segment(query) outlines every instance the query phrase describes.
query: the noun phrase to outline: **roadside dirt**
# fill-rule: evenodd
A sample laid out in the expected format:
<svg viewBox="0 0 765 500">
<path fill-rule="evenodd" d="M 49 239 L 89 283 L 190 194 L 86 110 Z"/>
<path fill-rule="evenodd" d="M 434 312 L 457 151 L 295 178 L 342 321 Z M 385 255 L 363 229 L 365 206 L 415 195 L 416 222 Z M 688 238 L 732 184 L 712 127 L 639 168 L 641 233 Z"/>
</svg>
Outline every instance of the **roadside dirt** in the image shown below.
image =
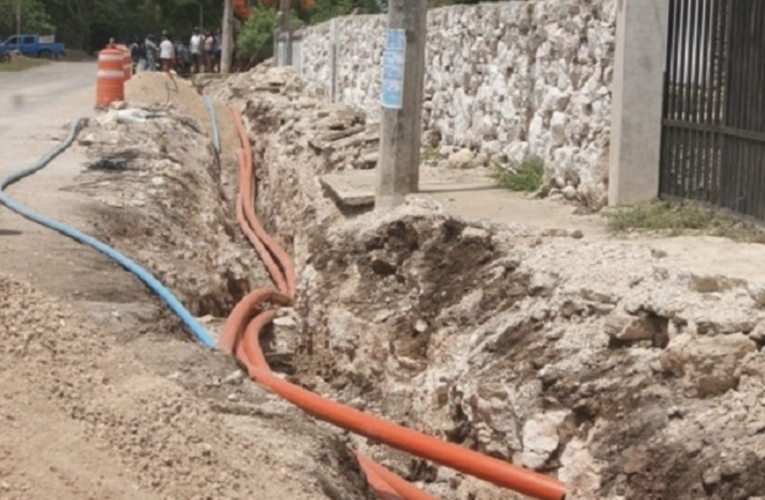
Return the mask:
<svg viewBox="0 0 765 500">
<path fill-rule="evenodd" d="M 572 206 L 545 200 L 520 200 L 518 195 L 463 188 L 481 180 L 465 172 L 429 172 L 431 179 L 461 177 L 452 192 L 445 181 L 438 195 L 455 199 L 444 207 L 431 194 L 411 196 L 406 205 L 389 212 L 343 214 L 317 182 L 318 175 L 356 168 L 359 151 L 375 140 L 374 130 L 342 106 L 323 103 L 288 70 L 259 69 L 209 89 L 244 110 L 253 142 L 264 146 L 256 159 L 263 179 L 259 203 L 280 240 L 290 242 L 300 277 L 293 329 L 279 334 L 296 345 L 298 376 L 314 390 L 460 444 L 559 477 L 569 485 L 567 498 L 760 499 L 765 485 L 753 472 L 765 464 L 764 437 L 765 303 L 757 247 L 719 240 L 720 246 L 750 257 L 749 262 L 697 261 L 692 247 L 675 253 L 655 247 L 667 240 L 636 237 L 624 240 L 610 239 L 592 216 L 575 223 Z M 356 439 L 358 448 L 444 499 L 491 500 L 514 496 L 450 470 Z M 492 215 L 503 203 L 517 210 Z"/>
<path fill-rule="evenodd" d="M 144 359 L 140 360 L 113 341 L 112 336 L 51 298 L 36 293 L 29 287 L 0 275 L 0 360 L 4 368 L 0 381 L 0 420 L 9 432 L 0 433 L 0 497 L 4 499 L 161 498 L 287 498 L 306 499 L 325 498 L 323 491 L 335 489 L 338 498 L 359 498 L 363 485 L 339 439 L 316 429 L 309 419 L 257 387 L 243 381 L 236 366 L 228 357 L 167 337 L 173 321 L 155 321 L 144 338 L 130 346 Z"/>
<path fill-rule="evenodd" d="M 572 207 L 547 200 L 530 200 L 491 189 L 463 189 L 482 180 L 469 172 L 442 172 L 443 188 L 388 214 L 343 214 L 321 189 L 317 174 L 367 167 L 377 136 L 357 112 L 319 101 L 290 72 L 260 70 L 210 82 L 205 90 L 245 112 L 260 174 L 258 206 L 267 226 L 295 257 L 300 281 L 297 307 L 280 318 L 267 340 L 269 360 L 311 389 L 471 448 L 560 477 L 570 486 L 570 498 L 762 500 L 765 422 L 765 296 L 758 247 L 695 238 L 612 241 L 595 217 L 573 218 Z M 98 254 L 3 211 L 0 220 L 0 364 L 0 419 L 15 432 L 0 434 L 0 499 L 196 498 L 370 499 L 362 477 L 346 450 L 349 443 L 446 500 L 489 500 L 520 498 L 465 476 L 320 425 L 247 381 L 230 358 L 196 345 L 167 310 L 133 278 Z M 224 150 L 217 160 L 210 144 L 207 109 L 189 84 L 169 93 L 165 76 L 147 73 L 134 79 L 127 96 L 164 115 L 138 124 L 121 124 L 114 113 L 91 121 L 76 146 L 50 168 L 12 189 L 27 204 L 107 240 L 163 278 L 216 336 L 227 309 L 251 287 L 265 281 L 264 271 L 233 225 L 234 153 L 238 146 L 226 106 L 217 104 Z M 2 174 L 39 155 L 64 135 L 63 120 L 89 108 L 93 89 L 84 85 L 42 105 L 40 95 L 55 94 L 48 71 L 63 71 L 55 64 L 31 76 L 25 108 L 2 107 L 17 118 L 0 116 L 0 132 L 8 153 Z M 75 71 L 59 78 L 68 90 Z"/>
<path fill-rule="evenodd" d="M 163 498 L 242 498 L 355 499 L 368 497 L 366 486 L 339 433 L 317 427 L 311 419 L 248 382 L 230 358 L 199 346 L 144 286 L 106 258 L 55 233 L 0 209 L 0 362 L 4 368 L 0 377 L 0 421 L 14 432 L 0 432 L 0 499 Z M 201 231 L 206 222 L 228 220 L 215 173 L 216 167 L 207 136 L 195 132 L 184 141 L 170 140 L 157 131 L 147 137 L 163 162 L 152 178 L 138 175 L 147 164 L 138 162 L 134 171 L 108 168 L 126 164 L 106 150 L 98 159 L 86 157 L 85 147 L 75 146 L 44 171 L 11 188 L 13 196 L 33 208 L 90 233 L 108 236 L 134 258 L 154 264 L 163 262 L 140 250 L 151 235 L 140 232 L 152 215 L 129 214 L 148 186 L 165 189 L 179 204 L 147 202 L 169 221 L 198 204 L 211 201 L 211 219 L 198 218 L 198 224 L 186 229 Z M 25 78 L 21 99 L 2 103 L 0 123 L 4 153 L 1 175 L 39 157 L 66 134 L 65 121 L 81 114 L 90 115 L 93 92 L 88 65 L 52 65 Z M 228 230 L 214 224 L 198 237 L 223 238 L 229 245 L 169 238 L 164 249 L 167 258 L 206 279 L 218 272 L 204 266 L 226 266 L 239 273 L 234 288 L 215 279 L 194 283 L 187 275 L 168 280 L 182 292 L 211 287 L 207 299 L 189 302 L 198 313 L 220 313 L 257 278 L 259 266 L 242 261 Z M 208 160 L 186 165 L 185 148 Z M 221 323 L 209 315 L 200 319 L 214 334 Z M 169 172 L 170 185 L 156 186 L 150 180 Z M 211 257 L 202 250 L 221 247 L 225 253 Z M 27 282 L 51 295 L 39 294 Z M 175 227 L 182 233 L 184 220 Z"/>
</svg>

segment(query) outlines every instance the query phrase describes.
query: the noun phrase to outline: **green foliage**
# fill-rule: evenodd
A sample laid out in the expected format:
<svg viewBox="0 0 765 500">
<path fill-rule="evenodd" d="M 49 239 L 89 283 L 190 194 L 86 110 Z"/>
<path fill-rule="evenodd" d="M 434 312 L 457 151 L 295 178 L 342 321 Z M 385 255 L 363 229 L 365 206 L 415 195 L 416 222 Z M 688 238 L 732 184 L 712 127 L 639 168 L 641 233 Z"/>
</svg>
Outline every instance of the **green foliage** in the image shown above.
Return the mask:
<svg viewBox="0 0 765 500">
<path fill-rule="evenodd" d="M 223 0 L 23 0 L 40 2 L 45 8 L 52 22 L 56 27 L 57 40 L 66 43 L 68 47 L 74 49 L 97 50 L 103 47 L 111 36 L 121 41 L 129 42 L 135 39 L 142 40 L 148 33 L 159 34 L 163 29 L 185 41 L 190 36 L 192 28 L 201 24 L 207 29 L 218 29 L 221 25 Z"/>
<path fill-rule="evenodd" d="M 277 25 L 277 18 L 276 14 L 273 10 L 261 7 L 254 7 L 248 21 L 242 26 L 237 43 L 237 55 L 242 58 L 248 60 L 254 57 L 263 51 L 270 43 Z"/>
<path fill-rule="evenodd" d="M 159 34 L 163 29 L 186 41 L 193 27 L 201 25 L 209 30 L 221 27 L 223 0 L 22 0 L 22 31 L 29 33 L 56 34 L 57 41 L 63 42 L 71 49 L 97 50 L 103 47 L 110 37 L 129 42 L 135 39 L 142 39 L 149 33 Z M 360 14 L 377 13 L 387 11 L 387 3 L 383 0 L 317 0 L 313 7 L 304 11 L 299 7 L 300 2 L 295 0 L 291 23 L 293 29 L 299 24 L 315 24 L 356 11 Z M 8 36 L 16 32 L 15 0 L 0 0 L 0 36 Z M 478 3 L 477 0 L 429 0 L 429 7 L 463 3 Z M 263 3 L 252 0 L 251 4 L 256 15 L 266 11 Z M 256 21 L 259 30 L 263 28 L 260 22 Z"/>
<path fill-rule="evenodd" d="M 21 0 L 21 32 L 25 34 L 39 34 L 43 35 L 55 33 L 55 26 L 52 21 L 45 8 L 45 3 L 41 0 Z M 17 7 L 19 4 L 16 0 L 0 0 L 0 37 L 3 41 L 17 32 Z"/>
<path fill-rule="evenodd" d="M 431 163 L 437 162 L 438 160 L 442 159 L 442 154 L 441 156 L 439 149 L 435 145 L 428 144 L 423 148 L 421 156 L 423 161 Z"/>
<path fill-rule="evenodd" d="M 499 186 L 515 191 L 524 192 L 534 192 L 538 190 L 542 187 L 544 179 L 544 162 L 540 157 L 534 156 L 530 156 L 523 161 L 516 169 L 504 169 L 498 170 L 495 177 Z"/>
<path fill-rule="evenodd" d="M 666 233 L 672 236 L 687 234 L 703 234 L 728 238 L 739 241 L 765 243 L 765 231 L 762 227 L 724 215 L 712 209 L 694 202 L 682 202 L 674 203 L 666 201 L 651 202 L 621 208 L 605 213 L 609 230 L 615 233 L 622 233 L 640 230 L 654 231 Z"/>
<path fill-rule="evenodd" d="M 376 0 L 317 0 L 314 6 L 304 12 L 300 12 L 301 19 L 310 24 L 316 24 L 321 23 L 336 17 L 347 15 L 358 9 L 358 14 L 372 14 L 382 12 L 380 5 Z"/>
<path fill-rule="evenodd" d="M 502 1 L 504 0 L 428 0 L 428 8 L 434 8 L 452 5 L 465 4 L 471 4 L 486 3 Z"/>
</svg>

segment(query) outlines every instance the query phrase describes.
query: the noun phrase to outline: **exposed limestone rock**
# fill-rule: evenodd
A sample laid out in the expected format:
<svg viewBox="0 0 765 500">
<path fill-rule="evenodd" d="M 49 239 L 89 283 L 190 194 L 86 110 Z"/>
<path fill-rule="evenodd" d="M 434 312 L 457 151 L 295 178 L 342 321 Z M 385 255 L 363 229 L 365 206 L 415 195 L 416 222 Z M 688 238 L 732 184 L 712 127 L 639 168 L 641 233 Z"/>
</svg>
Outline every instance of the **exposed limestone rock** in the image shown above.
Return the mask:
<svg viewBox="0 0 765 500">
<path fill-rule="evenodd" d="M 587 202 L 601 206 L 605 200 L 608 154 L 616 13 L 616 0 L 600 0 L 584 3 L 574 0 L 537 0 L 446 7 L 429 11 L 424 116 L 427 137 L 438 137 L 442 143 L 484 151 L 498 160 L 515 166 L 530 154 L 545 159 L 549 179 L 561 188 L 570 183 Z M 366 111 L 373 120 L 379 119 L 380 71 L 386 16 L 352 16 L 333 20 L 335 31 L 329 22 L 305 29 L 301 46 L 301 77 L 319 86 L 326 97 L 332 96 L 331 54 L 333 41 L 337 48 L 336 96 L 339 101 Z"/>
<path fill-rule="evenodd" d="M 678 377 L 683 377 L 687 384 L 695 390 L 699 397 L 706 397 L 718 395 L 736 387 L 740 377 L 738 369 L 748 354 L 756 353 L 756 343 L 742 334 L 734 334 L 714 337 L 682 335 L 678 337 L 671 342 L 661 357 L 662 368 Z"/>
<path fill-rule="evenodd" d="M 749 283 L 748 287 L 748 291 L 751 297 L 757 304 L 760 308 L 765 308 L 765 283 Z"/>
<path fill-rule="evenodd" d="M 475 155 L 470 149 L 464 148 L 460 150 L 451 154 L 448 159 L 449 166 L 452 168 L 465 168 L 470 167 L 475 158 Z"/>
<path fill-rule="evenodd" d="M 666 337 L 667 333 L 667 322 L 658 317 L 645 316 L 639 317 L 630 317 L 613 315 L 606 318 L 604 326 L 608 335 L 616 339 L 627 341 L 654 341 L 661 342 L 661 338 Z"/>
<path fill-rule="evenodd" d="M 533 469 L 539 469 L 543 467 L 558 447 L 560 441 L 558 433 L 558 429 L 569 412 L 551 412 L 539 415 L 527 420 L 523 427 L 523 446 L 522 463 L 526 466 Z"/>
<path fill-rule="evenodd" d="M 385 417 L 493 456 L 528 464 L 566 481 L 570 499 L 659 498 L 727 500 L 761 495 L 765 465 L 765 356 L 756 350 L 765 315 L 745 282 L 697 278 L 659 266 L 651 246 L 615 241 L 576 240 L 568 231 L 541 231 L 532 228 L 466 221 L 446 215 L 439 205 L 414 198 L 393 211 L 344 216 L 325 195 L 316 177 L 347 166 L 358 151 L 336 147 L 350 139 L 363 143 L 370 130 L 330 141 L 327 132 L 342 114 L 299 86 L 290 71 L 261 69 L 229 78 L 234 104 L 245 110 L 253 143 L 265 146 L 258 152 L 260 212 L 295 257 L 299 280 L 295 307 L 300 333 L 295 376 L 313 389 Z M 356 447 L 445 500 L 508 498 L 492 486 L 355 437 Z M 563 175 L 562 186 L 577 180 Z M 268 91 L 255 90 L 269 80 Z M 518 12 L 521 20 L 533 11 Z"/>
<path fill-rule="evenodd" d="M 765 322 L 760 322 L 755 327 L 750 333 L 750 338 L 756 342 L 765 343 Z"/>
</svg>

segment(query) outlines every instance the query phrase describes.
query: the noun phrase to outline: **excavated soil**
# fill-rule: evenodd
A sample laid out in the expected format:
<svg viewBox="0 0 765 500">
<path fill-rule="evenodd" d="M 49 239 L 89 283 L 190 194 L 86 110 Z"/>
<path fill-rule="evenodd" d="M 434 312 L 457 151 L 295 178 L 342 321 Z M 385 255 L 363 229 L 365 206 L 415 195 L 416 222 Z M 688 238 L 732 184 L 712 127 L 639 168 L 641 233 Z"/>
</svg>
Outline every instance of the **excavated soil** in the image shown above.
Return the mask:
<svg viewBox="0 0 765 500">
<path fill-rule="evenodd" d="M 298 374 L 307 386 L 404 424 L 559 477 L 568 484 L 570 498 L 676 498 L 753 499 L 765 496 L 765 484 L 759 472 L 765 464 L 765 299 L 762 283 L 672 270 L 663 264 L 664 254 L 635 243 L 578 240 L 576 232 L 473 222 L 446 215 L 440 205 L 415 199 L 393 213 L 345 217 L 320 188 L 318 175 L 349 168 L 366 168 L 359 161 L 375 143 L 376 135 L 358 113 L 322 102 L 288 70 L 260 68 L 210 85 L 206 90 L 234 103 L 246 114 L 262 177 L 259 204 L 277 237 L 292 246 L 300 279 L 293 329 L 279 331 L 297 353 Z M 356 446 L 446 499 L 508 499 L 507 493 L 447 470 L 359 440 Z"/>
<path fill-rule="evenodd" d="M 311 418 L 245 379 L 244 374 L 229 356 L 199 346 L 156 298 L 141 288 L 134 278 L 95 254 L 88 272 L 101 275 L 103 293 L 83 290 L 55 299 L 40 295 L 25 285 L 0 275 L 0 337 L 5 339 L 0 351 L 4 371 L 0 381 L 1 420 L 10 422 L 14 432 L 0 434 L 0 498 L 232 498 L 358 499 L 372 496 L 342 433 L 317 425 Z M 228 312 L 243 294 L 266 280 L 261 265 L 234 225 L 231 199 L 224 186 L 233 180 L 233 157 L 235 135 L 224 133 L 221 157 L 215 153 L 200 121 L 209 115 L 193 116 L 182 100 L 169 104 L 145 101 L 141 105 L 123 104 L 88 121 L 73 150 L 89 158 L 86 168 L 65 190 L 80 195 L 83 218 L 74 222 L 79 228 L 106 241 L 161 279 L 215 336 Z M 87 465 L 98 462 L 98 474 L 90 474 Z M 196 104 L 202 98 L 193 91 L 186 96 Z M 72 303 L 73 310 L 58 304 L 61 300 Z"/>
<path fill-rule="evenodd" d="M 140 124 L 123 124 L 113 114 L 94 119 L 80 134 L 79 145 L 87 147 L 87 155 L 93 159 L 78 180 L 78 190 L 92 195 L 99 203 L 91 219 L 98 236 L 152 270 L 160 280 L 177 292 L 183 303 L 197 316 L 211 315 L 222 318 L 250 288 L 262 278 L 257 261 L 245 246 L 237 244 L 235 221 L 221 187 L 220 163 L 209 140 L 199 132 L 200 127 L 186 117 L 168 108 L 154 111 L 163 115 Z"/>
<path fill-rule="evenodd" d="M 346 499 L 365 498 L 365 487 L 342 439 L 317 428 L 308 418 L 252 384 L 245 383 L 231 359 L 185 342 L 162 342 L 167 324 L 156 322 L 144 341 L 155 342 L 155 359 L 139 359 L 89 321 L 84 321 L 70 308 L 0 274 L 0 362 L 4 368 L 0 377 L 0 418 L 4 430 L 0 436 L 0 498 L 7 499 L 174 499 L 249 498 Z M 151 361 L 161 361 L 167 373 L 158 378 Z"/>
<path fill-rule="evenodd" d="M 464 220 L 445 213 L 439 204 L 414 198 L 390 213 L 344 214 L 322 189 L 318 176 L 345 169 L 369 168 L 377 145 L 377 132 L 358 112 L 323 102 L 289 71 L 264 68 L 207 83 L 203 90 L 238 108 L 245 117 L 256 157 L 258 208 L 268 230 L 294 255 L 299 277 L 296 307 L 279 318 L 268 339 L 269 359 L 310 388 L 398 422 L 565 480 L 571 499 L 763 499 L 765 491 L 765 293 L 762 284 L 741 279 L 677 271 L 665 265 L 662 253 L 632 242 L 578 240 L 575 232 Z M 96 222 L 100 234 L 158 274 L 198 314 L 222 315 L 252 284 L 265 282 L 261 267 L 232 224 L 230 181 L 234 177 L 233 142 L 218 160 L 199 126 L 178 118 L 182 104 L 159 108 L 168 115 L 125 126 L 113 114 L 90 126 L 80 140 L 95 160 L 127 157 L 120 168 L 97 168 L 88 173 L 89 193 L 106 208 Z M 483 500 L 520 498 L 479 481 L 352 436 L 354 446 L 446 500 Z M 157 371 L 165 368 L 197 394 L 207 394 L 200 380 L 218 365 L 175 335 L 172 341 L 183 348 L 142 358 Z M 134 343 L 147 343 L 178 330 L 172 319 L 161 314 L 161 332 L 142 334 Z M 340 447 L 328 446 L 335 475 L 346 462 Z M 268 421 L 285 429 L 303 417 L 293 412 Z M 305 431 L 337 442 L 336 434 L 311 426 L 305 418 Z M 351 468 L 345 484 L 352 499 L 359 476 Z M 306 453 L 315 459 L 322 445 L 314 442 Z M 185 116 L 200 121 L 193 104 Z M 257 414 L 256 410 L 233 410 L 224 413 Z M 292 477 L 314 473 L 298 467 Z M 226 391 L 203 396 L 214 401 Z"/>
</svg>

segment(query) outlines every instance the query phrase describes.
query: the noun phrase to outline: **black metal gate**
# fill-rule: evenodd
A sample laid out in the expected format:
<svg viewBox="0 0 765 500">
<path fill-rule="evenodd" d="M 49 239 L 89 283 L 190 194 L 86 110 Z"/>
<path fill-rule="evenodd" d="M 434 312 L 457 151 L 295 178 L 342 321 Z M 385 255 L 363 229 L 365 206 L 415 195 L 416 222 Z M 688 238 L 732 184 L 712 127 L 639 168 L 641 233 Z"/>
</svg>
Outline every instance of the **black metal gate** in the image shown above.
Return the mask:
<svg viewBox="0 0 765 500">
<path fill-rule="evenodd" d="M 765 0 L 670 0 L 670 12 L 664 100 L 660 186 L 660 196 L 698 200 L 728 209 L 743 215 L 765 220 Z"/>
</svg>

